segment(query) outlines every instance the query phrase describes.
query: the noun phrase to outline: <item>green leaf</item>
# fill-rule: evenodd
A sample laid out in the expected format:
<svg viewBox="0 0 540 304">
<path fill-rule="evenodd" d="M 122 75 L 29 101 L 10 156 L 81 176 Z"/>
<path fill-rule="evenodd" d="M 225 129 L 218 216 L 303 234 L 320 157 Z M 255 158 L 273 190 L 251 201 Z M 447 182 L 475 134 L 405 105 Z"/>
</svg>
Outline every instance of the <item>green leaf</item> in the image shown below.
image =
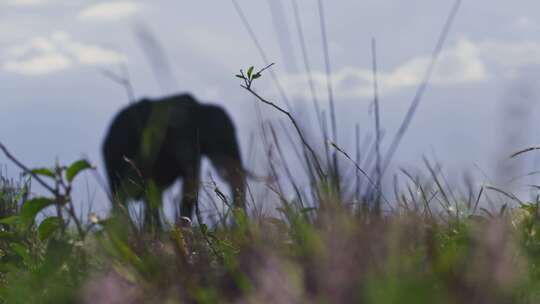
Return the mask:
<svg viewBox="0 0 540 304">
<path fill-rule="evenodd" d="M 240 74 L 238 74 L 235 75 L 237 78 L 244 79 L 244 76 Z"/>
<path fill-rule="evenodd" d="M 0 231 L 0 240 L 15 240 L 16 238 L 15 234 L 11 232 L 4 231 Z"/>
<path fill-rule="evenodd" d="M 257 74 L 253 75 L 253 80 L 260 78 L 262 76 L 261 73 L 255 73 Z"/>
<path fill-rule="evenodd" d="M 39 269 L 39 274 L 41 274 L 43 279 L 47 279 L 51 274 L 55 273 L 64 265 L 68 262 L 71 255 L 73 251 L 73 245 L 66 240 L 61 240 L 51 239 L 47 245 L 46 252 L 43 258 L 43 261 Z"/>
<path fill-rule="evenodd" d="M 208 232 L 208 226 L 206 224 L 202 224 L 200 227 L 200 229 L 203 235 L 206 235 Z"/>
<path fill-rule="evenodd" d="M 44 209 L 49 206 L 54 205 L 55 201 L 54 199 L 43 197 L 38 197 L 25 202 L 23 205 L 20 216 L 24 222 L 29 223 L 33 220 L 38 213 Z"/>
<path fill-rule="evenodd" d="M 305 207 L 307 208 L 303 208 L 299 211 L 303 214 L 309 213 L 310 212 L 317 211 L 317 208 L 311 207 Z"/>
<path fill-rule="evenodd" d="M 62 226 L 63 222 L 61 218 L 57 217 L 49 217 L 42 221 L 38 228 L 38 236 L 41 241 L 43 241 L 47 239 L 56 231 Z"/>
<path fill-rule="evenodd" d="M 67 181 L 71 183 L 78 174 L 83 171 L 89 169 L 93 169 L 93 167 L 90 163 L 85 160 L 78 160 L 69 166 L 66 171 L 66 177 Z"/>
<path fill-rule="evenodd" d="M 27 248 L 23 245 L 19 243 L 11 243 L 10 245 L 13 252 L 15 252 L 17 255 L 21 257 L 26 265 L 31 265 L 32 259 Z"/>
<path fill-rule="evenodd" d="M 17 215 L 13 215 L 15 216 L 11 216 L 0 219 L 0 224 L 11 225 L 12 225 L 18 222 L 19 220 L 19 216 Z"/>
<path fill-rule="evenodd" d="M 38 168 L 30 170 L 31 173 L 37 175 L 44 176 L 52 178 L 55 178 L 55 174 L 54 174 L 53 170 L 52 170 L 48 168 Z"/>
<path fill-rule="evenodd" d="M 254 69 L 254 66 L 250 66 L 247 71 L 247 75 L 249 79 L 253 78 L 251 77 Z"/>
</svg>

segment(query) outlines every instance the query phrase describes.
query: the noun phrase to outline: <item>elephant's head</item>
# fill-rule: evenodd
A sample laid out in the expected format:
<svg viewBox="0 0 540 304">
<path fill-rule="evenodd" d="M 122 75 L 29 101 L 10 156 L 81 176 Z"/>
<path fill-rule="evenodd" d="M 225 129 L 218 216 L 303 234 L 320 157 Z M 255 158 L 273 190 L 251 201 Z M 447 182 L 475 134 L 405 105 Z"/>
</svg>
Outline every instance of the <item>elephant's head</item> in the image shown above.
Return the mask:
<svg viewBox="0 0 540 304">
<path fill-rule="evenodd" d="M 227 181 L 234 196 L 234 202 L 237 207 L 244 207 L 245 199 L 246 175 L 237 139 L 235 127 L 228 114 L 220 107 L 212 105 L 201 105 L 198 112 L 198 140 L 201 154 L 207 156 L 210 160 L 213 166 L 223 179 Z"/>
</svg>

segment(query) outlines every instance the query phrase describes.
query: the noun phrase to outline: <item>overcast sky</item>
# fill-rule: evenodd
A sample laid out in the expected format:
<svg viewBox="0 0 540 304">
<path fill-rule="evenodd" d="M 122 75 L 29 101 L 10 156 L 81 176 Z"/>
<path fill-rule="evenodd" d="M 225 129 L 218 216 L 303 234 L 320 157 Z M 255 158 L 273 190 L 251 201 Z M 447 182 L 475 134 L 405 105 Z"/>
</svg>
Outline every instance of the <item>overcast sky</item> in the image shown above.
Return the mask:
<svg viewBox="0 0 540 304">
<path fill-rule="evenodd" d="M 145 96 L 155 97 L 174 92 L 190 91 L 199 99 L 223 105 L 235 119 L 245 153 L 249 135 L 256 127 L 253 98 L 240 88 L 234 75 L 240 68 L 252 65 L 261 67 L 264 63 L 235 10 L 232 1 L 200 0 L 107 1 L 91 0 L 0 0 L 0 139 L 13 153 L 30 166 L 50 166 L 57 158 L 61 162 L 69 162 L 85 155 L 101 167 L 100 147 L 103 136 L 113 115 L 128 102 L 125 90 L 102 74 L 103 69 L 117 72 L 122 64 L 128 69 L 137 98 Z M 512 1 L 490 0 L 463 1 L 424 99 L 396 157 L 395 165 L 421 167 L 422 155 L 436 156 L 450 170 L 460 172 L 481 167 L 488 175 L 496 174 L 497 165 L 503 156 L 538 141 L 536 126 L 540 65 L 540 2 L 533 0 Z M 377 39 L 379 68 L 382 121 L 387 143 L 393 136 L 423 76 L 440 32 L 454 0 L 338 0 L 324 1 L 334 88 L 340 128 L 340 145 L 350 150 L 354 145 L 354 127 L 357 122 L 365 135 L 372 133 L 373 120 L 368 111 L 372 96 L 370 40 L 373 36 Z M 302 60 L 291 0 L 238 0 L 270 62 L 276 62 L 274 69 L 299 115 L 310 110 L 310 93 Z M 297 0 L 318 96 L 322 103 L 326 103 L 326 84 L 317 1 Z M 167 69 L 156 75 L 141 45 L 141 36 L 157 40 L 167 61 Z M 267 73 L 257 84 L 257 89 L 271 99 L 283 105 Z M 281 118 L 268 111 L 269 118 Z M 8 167 L 12 176 L 18 171 Z M 0 164 L 7 160 L 0 155 Z"/>
</svg>

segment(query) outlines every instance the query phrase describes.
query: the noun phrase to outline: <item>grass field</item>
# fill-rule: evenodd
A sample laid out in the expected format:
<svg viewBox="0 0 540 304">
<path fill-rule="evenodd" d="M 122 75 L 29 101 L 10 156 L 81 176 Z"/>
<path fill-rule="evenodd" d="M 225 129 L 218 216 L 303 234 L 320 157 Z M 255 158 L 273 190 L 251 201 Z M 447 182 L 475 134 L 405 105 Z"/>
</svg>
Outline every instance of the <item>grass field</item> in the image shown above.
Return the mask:
<svg viewBox="0 0 540 304">
<path fill-rule="evenodd" d="M 90 213 L 76 223 L 69 211 L 69 202 L 60 203 L 54 198 L 29 198 L 25 192 L 26 186 L 3 179 L 0 187 L 2 212 L 0 239 L 0 300 L 4 303 L 178 303 L 186 302 L 209 303 L 537 303 L 540 299 L 540 223 L 537 202 L 524 202 L 497 211 L 473 210 L 478 197 L 489 194 L 476 193 L 472 201 L 462 198 L 445 202 L 442 194 L 430 201 L 421 194 L 438 192 L 420 184 L 413 192 L 399 195 L 392 209 L 379 215 L 368 209 L 351 205 L 319 187 L 322 200 L 317 208 L 304 208 L 294 201 L 279 201 L 279 215 L 248 217 L 240 210 L 234 211 L 235 224 L 195 225 L 170 224 L 150 233 L 125 216 L 100 220 Z M 41 209 L 50 205 L 64 209 L 60 216 L 36 217 Z"/>
<path fill-rule="evenodd" d="M 290 113 L 260 96 L 252 88 L 252 82 L 261 76 L 250 68 L 249 75 L 244 75 L 244 88 L 265 105 L 281 112 L 292 124 L 299 161 L 306 172 L 292 172 L 276 169 L 274 154 L 284 162 L 286 157 L 280 150 L 284 142 L 269 128 L 264 130 L 275 150 L 267 155 L 269 177 L 263 184 L 273 194 L 263 202 L 271 212 L 260 212 L 253 196 L 248 197 L 248 210 L 215 208 L 214 222 L 202 217 L 199 210 L 194 224 L 182 220 L 157 227 L 146 227 L 126 209 L 113 217 L 99 218 L 95 213 L 81 214 L 74 205 L 71 193 L 78 174 L 95 168 L 84 159 L 66 166 L 57 165 L 50 168 L 28 169 L 2 145 L 3 152 L 22 169 L 26 176 L 19 182 L 0 178 L 0 303 L 363 303 L 538 303 L 540 299 L 540 200 L 523 200 L 494 186 L 469 183 L 466 189 L 450 185 L 440 168 L 425 160 L 425 177 L 403 170 L 396 177 L 393 191 L 381 190 L 379 160 L 366 167 L 375 169 L 375 179 L 362 168 L 367 162 L 356 160 L 327 138 L 327 149 L 321 152 L 313 148 Z M 216 185 L 204 190 L 219 194 L 214 206 L 227 204 L 227 198 Z M 48 195 L 38 196 L 30 191 L 32 182 L 40 184 Z M 309 181 L 308 189 L 299 186 L 298 175 L 306 175 Z M 342 172 L 355 171 L 353 177 Z"/>
<path fill-rule="evenodd" d="M 314 102 L 319 134 L 308 136 L 292 112 L 259 95 L 253 85 L 269 66 L 258 71 L 251 67 L 237 75 L 246 93 L 268 108 L 283 116 L 290 132 L 281 137 L 273 125 L 261 124 L 260 132 L 267 154 L 260 157 L 268 176 L 258 182 L 269 194 L 260 201 L 248 188 L 247 210 L 223 208 L 229 200 L 214 182 L 202 187 L 213 199 L 204 203 L 214 206 L 213 217 L 202 216 L 199 209 L 193 223 L 180 219 L 155 227 L 147 227 L 127 208 L 111 217 L 100 217 L 93 212 L 83 213 L 75 206 L 72 194 L 79 173 L 96 169 L 87 161 L 80 160 L 64 166 L 28 168 L 0 143 L 0 150 L 25 173 L 19 182 L 0 176 L 0 303 L 405 303 L 540 303 L 540 197 L 525 199 L 495 186 L 469 181 L 462 187 L 450 184 L 441 167 L 426 160 L 418 174 L 403 170 L 396 173 L 392 188 L 383 178 L 420 102 L 461 1 L 457 1 L 438 40 L 431 62 L 406 115 L 387 151 L 381 151 L 382 132 L 380 124 L 377 84 L 376 45 L 372 42 L 374 89 L 374 136 L 367 147 L 357 142 L 354 153 L 346 151 L 338 145 L 332 89 L 328 88 L 329 110 L 324 114 Z M 331 70 L 322 14 L 326 75 L 330 78 Z M 235 5 L 241 18 L 256 44 L 257 40 L 238 5 Z M 291 172 L 286 164 L 295 161 L 303 172 Z M 37 183 L 44 191 L 37 196 L 31 190 Z M 131 83 L 122 82 L 132 100 Z M 148 192 L 148 201 L 157 199 Z"/>
</svg>

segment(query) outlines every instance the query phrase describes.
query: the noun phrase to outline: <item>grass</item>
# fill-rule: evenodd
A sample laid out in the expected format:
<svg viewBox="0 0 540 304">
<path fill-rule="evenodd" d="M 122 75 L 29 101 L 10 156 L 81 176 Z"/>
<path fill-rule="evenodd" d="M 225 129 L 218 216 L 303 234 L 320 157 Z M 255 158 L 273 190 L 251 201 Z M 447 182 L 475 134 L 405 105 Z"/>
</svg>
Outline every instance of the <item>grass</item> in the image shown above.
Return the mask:
<svg viewBox="0 0 540 304">
<path fill-rule="evenodd" d="M 42 223 L 33 222 L 23 228 L 20 223 L 2 220 L 3 228 L 0 239 L 0 301 L 7 303 L 111 303 L 114 299 L 119 303 L 237 303 L 305 303 L 350 302 L 373 303 L 536 303 L 540 300 L 540 222 L 538 218 L 538 202 L 531 202 L 490 214 L 470 214 L 468 209 L 436 208 L 424 203 L 422 198 L 410 199 L 405 192 L 393 211 L 382 217 L 355 207 L 334 201 L 323 208 L 300 208 L 292 202 L 281 202 L 280 216 L 247 217 L 243 211 L 235 210 L 236 225 L 192 226 L 173 225 L 152 235 L 141 232 L 125 218 L 112 218 L 96 222 L 90 232 L 82 236 L 74 229 L 56 230 L 46 237 L 39 236 Z M 457 206 L 474 206 L 474 202 L 460 201 Z"/>
<path fill-rule="evenodd" d="M 93 213 L 77 215 L 71 196 L 74 180 L 81 171 L 93 169 L 88 162 L 81 160 L 66 166 L 56 165 L 52 168 L 28 169 L 0 144 L 0 149 L 29 177 L 48 191 L 48 196 L 29 195 L 30 182 L 16 183 L 0 176 L 0 303 L 356 303 L 538 303 L 540 299 L 540 198 L 525 200 L 492 185 L 475 186 L 470 180 L 464 189 L 449 184 L 440 166 L 424 159 L 425 175 L 415 174 L 402 168 L 394 178 L 393 194 L 382 190 L 382 176 L 388 167 L 415 113 L 461 1 L 457 0 L 453 7 L 433 54 L 433 59 L 404 119 L 386 154 L 382 155 L 377 85 L 373 85 L 376 110 L 375 140 L 367 139 L 362 146 L 357 130 L 357 152 L 353 157 L 338 145 L 323 3 L 318 2 L 330 107 L 329 120 L 321 109 L 315 91 L 297 3 L 293 1 L 295 22 L 302 48 L 303 63 L 307 73 L 322 144 L 313 141 L 296 121 L 286 95 L 273 71 L 269 69 L 286 109 L 258 94 L 252 85 L 266 68 L 254 73 L 252 68 L 240 72 L 244 88 L 263 104 L 284 115 L 292 125 L 293 132 L 280 136 L 274 125 L 260 124 L 269 178 L 261 182 L 267 194 L 261 199 L 248 188 L 248 211 L 220 207 L 228 200 L 213 181 L 202 190 L 219 198 L 210 200 L 216 220 L 210 223 L 197 209 L 197 224 L 169 223 L 151 232 L 130 216 L 129 210 L 110 218 L 100 219 Z M 233 0 L 234 6 L 266 65 L 271 65 L 241 7 Z M 121 76 L 104 70 L 105 75 L 125 88 L 130 101 L 134 100 L 128 73 Z M 372 43 L 374 84 L 377 76 L 375 39 Z M 304 171 L 291 172 L 286 164 L 296 160 Z M 287 143 L 295 153 L 293 161 L 284 151 Z M 302 186 L 302 179 L 308 180 L 308 188 Z M 537 147 L 514 154 L 527 153 Z"/>
<path fill-rule="evenodd" d="M 0 303 L 343 303 L 537 303 L 540 299 L 540 198 L 529 202 L 491 185 L 476 187 L 469 181 L 466 191 L 450 185 L 441 167 L 425 159 L 425 177 L 402 169 L 394 187 L 394 197 L 381 190 L 378 196 L 363 195 L 380 186 L 344 149 L 330 141 L 331 150 L 344 161 L 341 172 L 355 171 L 354 179 L 345 173 L 336 177 L 332 158 L 318 153 L 305 136 L 292 114 L 254 92 L 253 83 L 261 75 L 250 68 L 244 79 L 244 88 L 266 105 L 282 113 L 294 127 L 296 140 L 288 133 L 288 142 L 296 146 L 298 157 L 310 182 L 309 190 L 302 188 L 297 172 L 278 170 L 275 160 L 286 163 L 286 157 L 282 150 L 283 141 L 271 125 L 265 129 L 270 177 L 262 182 L 270 192 L 264 202 L 271 211 L 228 209 L 222 212 L 220 201 L 212 201 L 218 220 L 210 222 L 197 211 L 197 224 L 171 223 L 151 230 L 129 216 L 129 210 L 102 220 L 92 213 L 79 216 L 75 210 L 71 196 L 74 181 L 81 172 L 94 169 L 87 161 L 79 160 L 67 166 L 57 164 L 52 168 L 29 169 L 2 145 L 2 150 L 26 175 L 49 191 L 49 196 L 29 195 L 30 182 L 18 183 L 0 177 Z M 225 195 L 213 181 L 203 189 L 226 201 Z M 249 206 L 260 205 L 250 194 Z M 500 208 L 486 208 L 495 201 L 500 202 Z M 285 189 L 294 189 L 294 197 Z"/>
<path fill-rule="evenodd" d="M 492 185 L 475 186 L 471 181 L 464 190 L 450 184 L 441 167 L 425 159 L 425 175 L 415 174 L 403 169 L 395 177 L 393 197 L 362 167 L 363 163 L 333 142 L 321 153 L 315 148 L 291 113 L 259 95 L 252 86 L 264 70 L 254 73 L 250 67 L 247 73 L 239 73 L 245 90 L 261 102 L 284 115 L 292 125 L 294 133 L 279 136 L 272 125 L 262 127 L 270 178 L 259 181 L 269 191 L 263 199 L 267 212 L 256 209 L 261 204 L 248 188 L 248 211 L 220 207 L 229 200 L 213 180 L 202 190 L 215 193 L 219 200 L 211 201 L 216 220 L 212 222 L 197 209 L 197 224 L 169 223 L 151 229 L 129 215 L 129 209 L 102 220 L 92 213 L 80 215 L 76 212 L 71 195 L 75 180 L 82 171 L 95 169 L 89 162 L 80 159 L 67 166 L 57 164 L 51 168 L 29 169 L 0 143 L 0 148 L 30 179 L 20 184 L 0 177 L 0 303 L 350 303 L 537 303 L 540 299 L 540 197 L 527 201 Z M 287 143 L 293 146 L 304 172 L 279 169 L 280 165 L 291 161 L 282 149 Z M 38 183 L 50 194 L 43 196 L 29 195 L 30 180 Z M 306 190 L 300 181 L 304 174 L 310 184 Z M 339 171 L 333 167 L 338 156 L 342 160 Z"/>
</svg>

